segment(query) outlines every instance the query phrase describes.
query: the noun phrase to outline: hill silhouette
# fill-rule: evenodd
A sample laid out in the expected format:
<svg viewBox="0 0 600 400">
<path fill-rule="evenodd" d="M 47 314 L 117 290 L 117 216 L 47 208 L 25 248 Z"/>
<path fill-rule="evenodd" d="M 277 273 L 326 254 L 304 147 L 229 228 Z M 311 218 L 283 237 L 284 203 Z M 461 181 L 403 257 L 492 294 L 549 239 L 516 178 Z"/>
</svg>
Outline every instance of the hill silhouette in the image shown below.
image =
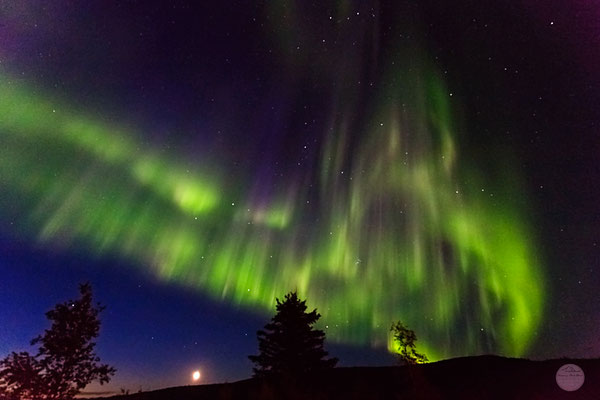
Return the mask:
<svg viewBox="0 0 600 400">
<path fill-rule="evenodd" d="M 451 399 L 600 399 L 600 359 L 560 359 L 536 361 L 487 355 L 451 359 L 427 364 L 411 366 L 365 367 L 336 368 L 324 373 L 306 375 L 300 384 L 280 379 L 253 378 L 232 383 L 177 387 L 136 394 L 113 396 L 113 400 L 131 400 L 252 399 Z M 565 364 L 577 364 L 585 372 L 585 382 L 579 390 L 571 392 L 561 390 L 555 381 L 556 371 Z"/>
</svg>

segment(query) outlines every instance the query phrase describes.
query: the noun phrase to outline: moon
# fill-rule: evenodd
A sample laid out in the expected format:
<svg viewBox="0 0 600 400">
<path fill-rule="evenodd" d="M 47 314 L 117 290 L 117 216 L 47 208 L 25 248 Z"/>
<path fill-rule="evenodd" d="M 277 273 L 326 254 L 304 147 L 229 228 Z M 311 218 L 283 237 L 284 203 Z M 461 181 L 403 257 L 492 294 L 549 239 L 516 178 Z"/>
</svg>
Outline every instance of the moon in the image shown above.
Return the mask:
<svg viewBox="0 0 600 400">
<path fill-rule="evenodd" d="M 198 381 L 200 379 L 201 375 L 200 371 L 198 370 L 197 370 L 192 373 L 192 377 L 193 381 Z"/>
</svg>

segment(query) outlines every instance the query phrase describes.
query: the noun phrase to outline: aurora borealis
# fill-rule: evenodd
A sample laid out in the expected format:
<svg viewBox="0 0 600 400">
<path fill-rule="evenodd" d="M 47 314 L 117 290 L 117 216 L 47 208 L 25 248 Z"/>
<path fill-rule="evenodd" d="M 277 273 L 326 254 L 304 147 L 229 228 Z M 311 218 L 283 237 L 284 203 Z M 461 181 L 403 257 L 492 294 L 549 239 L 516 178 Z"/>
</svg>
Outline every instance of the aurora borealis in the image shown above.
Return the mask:
<svg viewBox="0 0 600 400">
<path fill-rule="evenodd" d="M 46 9 L 38 24 L 52 34 L 55 61 L 31 61 L 27 75 L 17 72 L 27 64 L 37 36 L 41 47 L 49 44 L 33 33 L 33 2 L 6 7 L 0 76 L 0 204 L 5 237 L 63 253 L 84 252 L 92 259 L 122 259 L 130 276 L 150 272 L 160 284 L 175 291 L 187 288 L 234 309 L 269 314 L 277 298 L 294 289 L 322 314 L 328 342 L 375 348 L 388 347 L 390 322 L 401 319 L 418 333 L 420 347 L 432 360 L 471 354 L 496 353 L 511 356 L 529 356 L 541 329 L 549 322 L 554 270 L 548 266 L 545 237 L 535 220 L 536 199 L 528 188 L 531 176 L 517 150 L 477 128 L 473 104 L 495 101 L 469 98 L 470 85 L 478 84 L 466 71 L 463 88 L 449 71 L 426 18 L 428 6 L 331 1 L 315 7 L 292 1 L 260 4 L 218 11 L 207 4 L 193 14 L 208 25 L 189 35 L 198 42 L 187 47 L 181 42 L 194 22 L 181 17 L 190 9 L 173 7 L 175 16 L 162 16 L 167 6 L 147 5 L 143 13 L 133 4 L 101 10 L 100 4 L 81 11 L 71 4 L 63 17 L 68 28 L 58 28 L 50 17 L 60 14 L 59 7 Z M 135 24 L 116 29 L 111 14 L 136 15 L 149 19 L 144 31 Z M 120 36 L 130 31 L 146 42 L 138 48 Z M 220 24 L 233 14 L 245 22 L 236 28 Z M 72 82 L 63 88 L 50 85 L 50 76 Z M 105 22 L 85 28 L 86 21 L 96 18 Z M 181 32 L 161 27 L 182 24 Z M 80 39 L 64 38 L 80 29 Z"/>
</svg>

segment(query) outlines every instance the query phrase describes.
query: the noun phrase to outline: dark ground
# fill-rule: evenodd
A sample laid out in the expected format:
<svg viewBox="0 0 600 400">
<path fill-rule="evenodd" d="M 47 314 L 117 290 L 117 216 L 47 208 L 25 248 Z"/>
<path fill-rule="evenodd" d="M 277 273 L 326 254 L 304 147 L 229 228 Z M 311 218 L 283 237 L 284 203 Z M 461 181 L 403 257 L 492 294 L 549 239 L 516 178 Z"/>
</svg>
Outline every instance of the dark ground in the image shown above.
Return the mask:
<svg viewBox="0 0 600 400">
<path fill-rule="evenodd" d="M 115 396 L 110 399 L 135 400 L 239 399 L 600 399 L 600 359 L 562 359 L 539 361 L 506 358 L 495 356 L 480 356 L 453 359 L 418 366 L 337 368 L 325 373 L 308 376 L 300 383 L 293 383 L 282 379 L 269 381 L 256 379 L 250 379 L 232 383 L 177 387 L 123 396 Z M 579 390 L 572 392 L 564 391 L 558 387 L 555 378 L 557 370 L 565 364 L 576 364 L 585 372 L 585 382 Z"/>
</svg>

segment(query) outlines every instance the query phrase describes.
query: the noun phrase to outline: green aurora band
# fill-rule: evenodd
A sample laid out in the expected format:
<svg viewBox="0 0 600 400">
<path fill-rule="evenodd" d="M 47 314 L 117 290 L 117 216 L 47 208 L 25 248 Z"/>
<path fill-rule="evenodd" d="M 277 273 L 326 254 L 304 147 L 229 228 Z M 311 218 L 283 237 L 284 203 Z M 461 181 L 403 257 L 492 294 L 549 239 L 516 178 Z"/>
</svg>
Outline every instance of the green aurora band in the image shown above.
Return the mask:
<svg viewBox="0 0 600 400">
<path fill-rule="evenodd" d="M 322 325 L 331 341 L 391 347 L 388 329 L 392 321 L 401 319 L 418 333 L 420 348 L 432 359 L 490 351 L 515 356 L 525 354 L 543 317 L 544 285 L 524 211 L 510 201 L 510 193 L 518 192 L 515 176 L 500 182 L 487 182 L 478 175 L 477 168 L 460 163 L 446 87 L 432 68 L 422 62 L 417 68 L 396 67 L 389 74 L 404 73 L 404 83 L 389 84 L 368 113 L 363 132 L 350 146 L 352 136 L 348 121 L 353 106 L 340 107 L 332 115 L 317 164 L 318 216 L 309 221 L 305 212 L 311 171 L 290 181 L 268 200 L 258 200 L 232 186 L 236 179 L 228 178 L 215 162 L 196 163 L 195 170 L 182 163 L 176 155 L 163 153 L 142 141 L 139 133 L 72 107 L 4 74 L 0 74 L 0 177 L 3 213 L 15 221 L 15 230 L 36 236 L 39 243 L 120 256 L 154 272 L 160 280 L 196 287 L 216 298 L 262 311 L 272 311 L 276 297 L 295 289 L 323 314 Z"/>
</svg>

